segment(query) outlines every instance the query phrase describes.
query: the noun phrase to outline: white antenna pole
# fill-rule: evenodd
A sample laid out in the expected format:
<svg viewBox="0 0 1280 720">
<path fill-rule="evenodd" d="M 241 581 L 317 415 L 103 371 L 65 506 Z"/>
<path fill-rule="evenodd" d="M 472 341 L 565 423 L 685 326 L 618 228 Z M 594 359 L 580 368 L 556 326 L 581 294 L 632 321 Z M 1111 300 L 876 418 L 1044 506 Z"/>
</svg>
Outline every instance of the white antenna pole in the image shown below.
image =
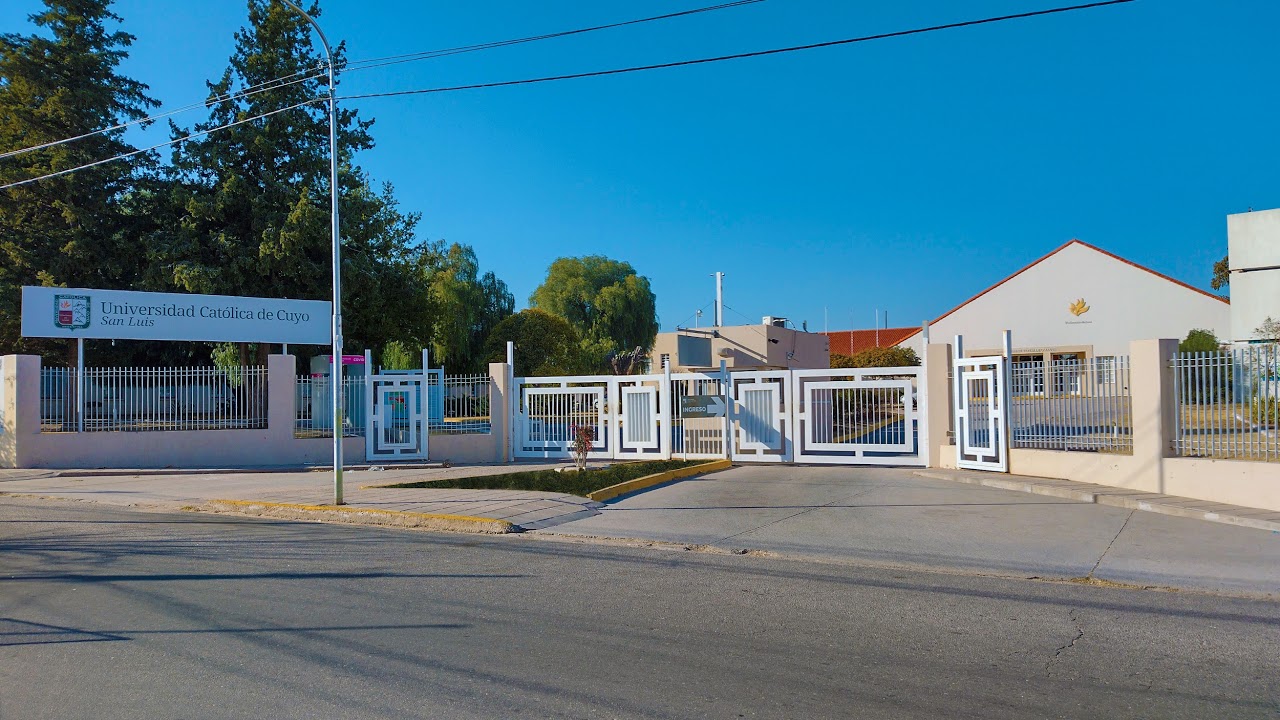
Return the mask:
<svg viewBox="0 0 1280 720">
<path fill-rule="evenodd" d="M 715 272 L 716 286 L 716 299 L 714 324 L 718 327 L 723 325 L 723 278 L 726 273 L 720 272 Z"/>
</svg>

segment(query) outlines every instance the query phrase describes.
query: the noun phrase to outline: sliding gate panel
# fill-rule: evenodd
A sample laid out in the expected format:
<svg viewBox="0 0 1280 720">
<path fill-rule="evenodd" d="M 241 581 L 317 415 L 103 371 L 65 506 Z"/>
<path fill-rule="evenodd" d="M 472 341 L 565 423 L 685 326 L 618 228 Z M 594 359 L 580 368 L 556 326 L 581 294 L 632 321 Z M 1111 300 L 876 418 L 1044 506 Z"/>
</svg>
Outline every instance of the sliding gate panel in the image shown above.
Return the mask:
<svg viewBox="0 0 1280 720">
<path fill-rule="evenodd" d="M 804 370 L 793 371 L 795 429 L 796 435 L 794 456 L 796 462 L 924 466 L 919 437 L 920 428 L 924 421 L 919 410 L 917 392 L 922 376 L 921 368 L 917 367 L 887 368 Z"/>
<path fill-rule="evenodd" d="M 661 374 L 636 376 L 567 376 L 514 378 L 515 411 L 513 418 L 514 456 L 521 458 L 572 459 L 575 433 L 579 427 L 589 427 L 592 433 L 592 448 L 588 459 L 660 459 L 664 451 L 663 433 L 668 431 L 661 411 L 666 395 Z"/>
<path fill-rule="evenodd" d="M 727 457 L 726 443 L 727 433 L 727 384 L 718 373 L 672 373 L 671 378 L 672 413 L 671 432 L 671 451 L 673 456 L 685 459 L 719 459 Z M 715 410 L 721 414 L 701 412 L 685 417 L 683 398 L 697 398 L 700 402 L 707 398 L 717 398 L 721 406 Z"/>
<path fill-rule="evenodd" d="M 732 459 L 737 461 L 760 462 L 790 462 L 792 458 L 792 387 L 790 371 L 748 371 L 731 373 L 729 415 L 731 425 Z"/>
</svg>

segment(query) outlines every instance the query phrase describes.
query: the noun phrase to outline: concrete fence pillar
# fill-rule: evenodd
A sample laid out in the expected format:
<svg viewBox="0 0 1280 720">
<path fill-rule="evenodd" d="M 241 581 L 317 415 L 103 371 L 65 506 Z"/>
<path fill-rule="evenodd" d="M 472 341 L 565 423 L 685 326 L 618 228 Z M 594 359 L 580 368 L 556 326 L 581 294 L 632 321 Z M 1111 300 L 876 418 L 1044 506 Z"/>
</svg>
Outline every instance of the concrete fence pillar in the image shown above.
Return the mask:
<svg viewBox="0 0 1280 720">
<path fill-rule="evenodd" d="M 1133 453 L 1136 474 L 1130 487 L 1151 492 L 1163 492 L 1163 460 L 1173 454 L 1178 406 L 1171 363 L 1177 351 L 1178 341 L 1173 339 L 1133 341 L 1130 346 L 1130 385 L 1133 443 Z"/>
<path fill-rule="evenodd" d="M 929 467 L 941 467 L 944 448 L 948 448 L 948 437 L 953 428 L 953 403 L 951 378 L 952 366 L 951 345 L 946 343 L 930 343 L 925 349 L 923 360 L 926 374 L 926 387 L 921 389 L 927 398 L 928 413 L 927 424 L 922 439 L 928 446 L 922 450 L 926 453 L 926 462 Z"/>
<path fill-rule="evenodd" d="M 498 462 L 506 462 L 510 456 L 512 405 L 510 379 L 511 377 L 507 363 L 489 363 L 488 370 L 490 381 L 490 406 L 489 410 L 492 436 L 495 442 L 495 453 L 492 460 Z"/>
<path fill-rule="evenodd" d="M 26 468 L 30 453 L 34 451 L 33 444 L 41 430 L 41 357 L 29 355 L 10 355 L 4 357 L 0 381 L 3 385 L 3 390 L 0 394 L 0 467 Z"/>
<path fill-rule="evenodd" d="M 17 355 L 0 356 L 0 468 L 17 468 L 16 421 Z"/>
<path fill-rule="evenodd" d="M 297 414 L 296 401 L 296 361 L 293 355 L 271 354 L 267 360 L 267 423 L 268 431 L 273 434 L 282 434 L 292 439 Z"/>
</svg>

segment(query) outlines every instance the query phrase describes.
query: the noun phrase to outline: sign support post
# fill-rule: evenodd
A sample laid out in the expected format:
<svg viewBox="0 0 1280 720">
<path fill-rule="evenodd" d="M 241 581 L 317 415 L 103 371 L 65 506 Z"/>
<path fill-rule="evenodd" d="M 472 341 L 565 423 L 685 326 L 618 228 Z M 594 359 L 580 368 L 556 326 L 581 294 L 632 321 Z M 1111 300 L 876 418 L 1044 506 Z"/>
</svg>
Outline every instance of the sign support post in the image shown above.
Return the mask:
<svg viewBox="0 0 1280 720">
<path fill-rule="evenodd" d="M 85 412 L 86 404 L 84 394 L 85 376 L 84 349 L 84 339 L 78 336 L 77 341 L 76 397 L 77 399 L 77 432 L 83 433 L 85 430 Z"/>
</svg>

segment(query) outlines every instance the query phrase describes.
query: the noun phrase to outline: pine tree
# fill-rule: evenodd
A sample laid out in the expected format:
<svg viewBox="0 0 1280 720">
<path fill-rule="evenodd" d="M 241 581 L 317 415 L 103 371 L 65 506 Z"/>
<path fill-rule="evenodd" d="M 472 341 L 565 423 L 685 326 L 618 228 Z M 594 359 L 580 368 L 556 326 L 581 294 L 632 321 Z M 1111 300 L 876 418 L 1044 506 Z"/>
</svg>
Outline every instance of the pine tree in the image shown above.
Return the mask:
<svg viewBox="0 0 1280 720">
<path fill-rule="evenodd" d="M 213 133 L 178 145 L 173 154 L 175 230 L 160 242 L 157 281 L 182 291 L 307 299 L 330 298 L 329 158 L 327 105 L 314 103 L 228 128 L 222 126 L 326 96 L 324 64 L 305 19 L 278 1 L 248 0 L 248 25 L 236 33 L 236 49 L 222 78 L 209 84 L 209 118 L 193 129 Z M 361 120 L 355 110 L 338 106 L 340 216 L 342 229 L 344 332 L 349 348 L 378 347 L 391 339 L 425 340 L 429 333 L 424 291 L 412 282 L 419 247 L 414 232 L 419 216 L 399 212 L 390 184 L 375 192 L 367 175 L 354 163 L 354 154 L 372 147 L 371 120 Z M 335 67 L 342 68 L 343 47 L 335 47 Z M 262 91 L 235 96 L 248 87 Z M 314 4 L 308 12 L 317 17 L 320 8 Z M 188 132 L 173 126 L 175 138 Z"/>
<path fill-rule="evenodd" d="M 0 185 L 95 162 L 134 150 L 124 139 L 124 129 L 106 129 L 141 117 L 158 104 L 147 95 L 147 86 L 117 72 L 135 37 L 112 27 L 122 20 L 109 10 L 111 0 L 45 0 L 45 10 L 29 17 L 38 33 L 0 35 L 0 153 L 106 130 L 77 141 L 0 159 Z M 142 254 L 137 249 L 139 215 L 128 211 L 128 203 L 154 166 L 154 157 L 143 155 L 0 191 L 0 354 L 19 352 L 65 353 L 66 341 L 23 340 L 20 335 L 20 287 L 24 285 L 83 286 L 120 289 L 133 287 L 141 271 Z"/>
</svg>

